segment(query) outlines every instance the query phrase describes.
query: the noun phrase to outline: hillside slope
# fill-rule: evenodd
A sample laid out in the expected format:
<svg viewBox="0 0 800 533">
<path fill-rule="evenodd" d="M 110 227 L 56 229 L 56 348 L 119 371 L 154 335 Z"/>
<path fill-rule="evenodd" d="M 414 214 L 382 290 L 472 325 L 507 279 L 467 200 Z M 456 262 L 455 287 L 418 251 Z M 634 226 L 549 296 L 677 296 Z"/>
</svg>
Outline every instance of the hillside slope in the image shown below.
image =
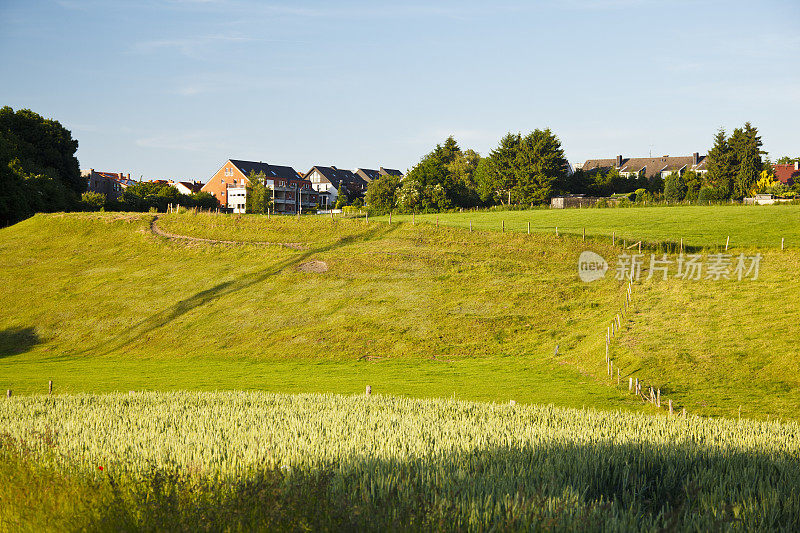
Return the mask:
<svg viewBox="0 0 800 533">
<path fill-rule="evenodd" d="M 346 220 L 216 216 L 188 214 L 161 216 L 157 227 L 170 233 L 236 241 L 300 242 L 303 249 L 251 244 L 239 245 L 164 239 L 150 232 L 151 215 L 127 214 L 41 215 L 0 232 L 0 280 L 5 288 L 0 326 L 0 383 L 20 394 L 45 391 L 47 379 L 54 379 L 57 392 L 145 389 L 258 389 L 285 392 L 361 392 L 368 383 L 378 392 L 415 396 L 454 396 L 464 399 L 550 403 L 574 407 L 639 408 L 639 403 L 605 376 L 604 337 L 608 322 L 621 305 L 626 285 L 610 276 L 588 285 L 577 280 L 576 259 L 586 245 L 574 237 L 469 231 L 453 228 Z M 789 281 L 799 262 L 795 252 L 764 251 L 762 275 L 757 281 L 646 281 L 636 286 L 635 304 L 612 348 L 624 386 L 630 374 L 660 387 L 677 405 L 699 414 L 736 414 L 741 404 L 743 415 L 795 417 L 800 401 L 792 339 L 800 338 L 796 291 Z M 589 247 L 610 260 L 621 251 L 601 242 Z M 771 325 L 776 315 L 783 321 L 779 332 Z"/>
</svg>

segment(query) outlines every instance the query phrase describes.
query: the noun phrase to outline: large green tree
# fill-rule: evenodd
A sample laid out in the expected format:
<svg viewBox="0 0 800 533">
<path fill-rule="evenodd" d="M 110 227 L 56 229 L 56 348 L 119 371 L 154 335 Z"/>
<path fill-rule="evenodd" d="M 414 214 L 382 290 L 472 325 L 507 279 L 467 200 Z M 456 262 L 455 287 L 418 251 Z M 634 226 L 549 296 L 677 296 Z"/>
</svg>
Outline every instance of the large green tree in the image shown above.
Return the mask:
<svg viewBox="0 0 800 533">
<path fill-rule="evenodd" d="M 400 177 L 393 175 L 384 175 L 375 180 L 371 181 L 368 185 L 365 200 L 367 206 L 375 211 L 387 213 L 393 210 L 397 205 L 397 192 L 400 185 Z"/>
<path fill-rule="evenodd" d="M 728 197 L 732 189 L 734 172 L 733 167 L 733 156 L 725 130 L 720 128 L 715 135 L 713 148 L 708 152 L 706 166 L 707 170 L 706 177 L 707 182 L 715 191 L 715 196 L 720 197 Z"/>
<path fill-rule="evenodd" d="M 15 111 L 7 106 L 0 109 L 0 224 L 5 225 L 15 222 L 40 211 L 67 210 L 78 206 L 79 196 L 86 188 L 86 182 L 80 175 L 79 165 L 75 155 L 78 143 L 58 121 L 44 118 L 28 109 Z"/>
</svg>

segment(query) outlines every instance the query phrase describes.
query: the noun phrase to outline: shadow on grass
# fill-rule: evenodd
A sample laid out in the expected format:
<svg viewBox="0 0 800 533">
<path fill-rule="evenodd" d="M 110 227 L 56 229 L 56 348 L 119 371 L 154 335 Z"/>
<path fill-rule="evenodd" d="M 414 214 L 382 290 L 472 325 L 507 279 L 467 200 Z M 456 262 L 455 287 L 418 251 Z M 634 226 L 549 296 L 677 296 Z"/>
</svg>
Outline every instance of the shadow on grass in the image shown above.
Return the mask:
<svg viewBox="0 0 800 533">
<path fill-rule="evenodd" d="M 294 267 L 307 260 L 313 255 L 348 246 L 354 243 L 381 238 L 396 230 L 399 226 L 391 226 L 382 224 L 358 234 L 343 237 L 328 245 L 307 250 L 262 271 L 245 275 L 236 280 L 224 282 L 200 292 L 148 317 L 130 328 L 122 332 L 113 339 L 101 347 L 97 346 L 80 351 L 77 355 L 96 351 L 104 356 L 128 346 L 141 337 L 167 325 L 190 311 L 221 298 L 249 288 L 263 282 L 288 268 Z"/>
<path fill-rule="evenodd" d="M 152 470 L 135 480 L 108 468 L 102 476 L 76 474 L 61 478 L 32 462 L 18 468 L 36 468 L 35 475 L 15 476 L 26 481 L 0 485 L 0 495 L 13 502 L 4 492 L 26 490 L 41 476 L 51 490 L 36 492 L 38 498 L 74 498 L 89 508 L 75 509 L 63 502 L 67 512 L 96 522 L 82 524 L 91 530 L 197 531 L 201 530 L 444 531 L 572 530 L 579 531 L 653 531 L 794 530 L 800 522 L 800 459 L 787 454 L 740 451 L 691 441 L 657 445 L 644 442 L 615 444 L 607 441 L 593 443 L 545 442 L 534 446 L 516 444 L 392 460 L 353 455 L 324 466 L 262 469 L 225 479 L 192 474 L 185 470 Z M 20 513 L 35 513 L 48 502 L 32 501 L 20 505 Z M 40 511 L 27 519 L 31 525 L 54 519 Z M 61 480 L 68 489 L 64 491 L 52 487 L 52 479 Z"/>
<path fill-rule="evenodd" d="M 25 328 L 16 328 L 0 331 L 0 358 L 7 357 L 24 353 L 28 351 L 34 346 L 41 342 L 35 328 L 31 327 Z"/>
</svg>

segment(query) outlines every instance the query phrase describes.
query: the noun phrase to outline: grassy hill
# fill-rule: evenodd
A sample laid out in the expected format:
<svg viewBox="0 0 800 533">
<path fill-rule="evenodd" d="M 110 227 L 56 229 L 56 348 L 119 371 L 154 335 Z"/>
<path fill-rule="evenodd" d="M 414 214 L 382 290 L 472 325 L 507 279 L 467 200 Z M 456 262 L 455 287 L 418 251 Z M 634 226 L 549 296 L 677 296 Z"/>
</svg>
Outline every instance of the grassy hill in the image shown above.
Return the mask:
<svg viewBox="0 0 800 533">
<path fill-rule="evenodd" d="M 621 252 L 604 240 L 583 243 L 579 237 L 540 233 L 476 231 L 422 224 L 392 224 L 314 217 L 269 219 L 259 216 L 161 215 L 157 227 L 170 233 L 233 241 L 302 243 L 301 249 L 251 244 L 239 245 L 164 239 L 150 232 L 151 214 L 95 214 L 41 215 L 0 231 L 0 280 L 5 288 L 0 323 L 0 386 L 21 394 L 43 392 L 52 378 L 57 392 L 197 389 L 255 389 L 279 392 L 362 392 L 368 383 L 379 393 L 488 401 L 546 403 L 572 407 L 595 406 L 604 409 L 648 409 L 605 375 L 604 338 L 607 324 L 622 304 L 626 285 L 610 276 L 588 285 L 577 280 L 576 259 L 587 246 L 609 260 Z M 794 340 L 800 337 L 800 310 L 796 307 L 798 253 L 766 248 L 758 281 L 644 281 L 636 287 L 635 304 L 611 350 L 625 385 L 630 374 L 662 389 L 662 394 L 694 414 L 737 415 L 798 418 L 800 364 L 794 356 Z M 583 214 L 637 212 L 637 210 L 582 210 Z M 789 216 L 796 216 L 794 208 L 782 207 Z M 759 210 L 741 211 L 744 218 Z"/>
</svg>

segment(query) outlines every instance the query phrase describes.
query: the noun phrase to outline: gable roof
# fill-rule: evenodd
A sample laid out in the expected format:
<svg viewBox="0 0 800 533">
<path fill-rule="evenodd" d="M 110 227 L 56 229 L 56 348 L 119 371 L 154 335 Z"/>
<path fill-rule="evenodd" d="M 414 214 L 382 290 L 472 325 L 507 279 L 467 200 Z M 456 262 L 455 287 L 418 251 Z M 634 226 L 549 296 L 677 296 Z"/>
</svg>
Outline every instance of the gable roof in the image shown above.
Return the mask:
<svg viewBox="0 0 800 533">
<path fill-rule="evenodd" d="M 694 164 L 694 155 L 688 156 L 671 156 L 636 158 L 622 158 L 619 167 L 617 158 L 605 159 L 591 159 L 586 161 L 581 168 L 585 171 L 614 168 L 621 172 L 644 172 L 645 176 L 649 178 L 658 176 L 663 172 L 676 172 L 682 170 L 705 171 L 707 157 L 698 155 L 697 164 Z"/>
<path fill-rule="evenodd" d="M 288 166 L 272 165 L 266 163 L 231 159 L 229 160 L 244 176 L 249 176 L 251 172 L 256 173 L 263 172 L 268 179 L 275 178 L 298 180 L 302 179 L 299 175 L 293 168 Z"/>
<path fill-rule="evenodd" d="M 179 183 L 188 189 L 193 193 L 195 193 L 199 192 L 202 188 L 204 184 L 202 183 L 196 182 L 192 182 L 180 181 L 182 182 L 177 182 Z"/>
<path fill-rule="evenodd" d="M 320 166 L 318 165 L 311 168 L 306 175 L 310 177 L 311 173 L 315 170 L 325 177 L 337 190 L 343 183 L 349 188 L 356 187 L 362 187 L 366 185 L 366 180 L 350 171 L 345 169 L 341 169 L 331 166 Z"/>
<path fill-rule="evenodd" d="M 101 176 L 106 179 L 112 180 L 116 182 L 125 187 L 127 187 L 136 184 L 137 182 L 127 177 L 122 173 L 113 173 L 109 172 L 95 171 L 95 175 Z"/>
<path fill-rule="evenodd" d="M 361 168 L 358 168 L 355 173 L 360 176 L 367 182 L 370 182 L 379 178 L 381 174 L 378 170 Z"/>
<path fill-rule="evenodd" d="M 379 171 L 381 175 L 388 175 L 401 176 L 403 175 L 401 171 L 394 169 L 390 169 L 382 167 L 380 167 L 380 171 Z"/>
<path fill-rule="evenodd" d="M 784 184 L 791 185 L 800 180 L 800 164 L 796 163 L 789 164 L 777 164 L 773 165 L 775 176 L 777 180 Z"/>
</svg>

